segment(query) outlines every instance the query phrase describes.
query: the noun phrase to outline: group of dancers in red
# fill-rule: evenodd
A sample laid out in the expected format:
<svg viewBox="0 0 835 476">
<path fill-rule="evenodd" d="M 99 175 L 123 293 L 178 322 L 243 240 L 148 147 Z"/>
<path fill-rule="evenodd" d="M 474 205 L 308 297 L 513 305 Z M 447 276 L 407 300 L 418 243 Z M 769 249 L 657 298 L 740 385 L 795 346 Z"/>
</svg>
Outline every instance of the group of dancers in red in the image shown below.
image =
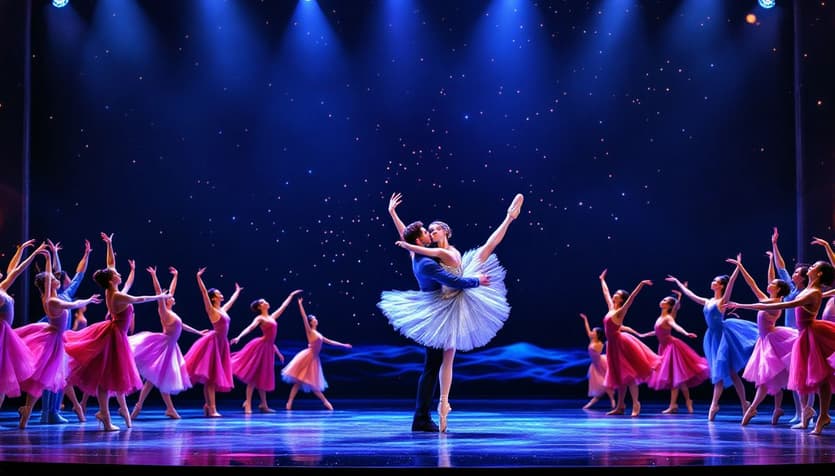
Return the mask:
<svg viewBox="0 0 835 476">
<path fill-rule="evenodd" d="M 830 422 L 829 408 L 835 381 L 835 290 L 832 286 L 835 275 L 835 253 L 827 240 L 814 237 L 810 244 L 821 246 L 826 250 L 828 260 L 817 261 L 810 265 L 798 264 L 790 277 L 777 245 L 778 232 L 775 227 L 772 236 L 772 249 L 766 253 L 769 259 L 768 282 L 764 292 L 743 265 L 741 255 L 725 260 L 734 267 L 731 274 L 715 276 L 710 285 L 712 296 L 704 297 L 692 291 L 688 284 L 669 274 L 665 280 L 674 284 L 673 295 L 664 297 L 659 304 L 661 310 L 652 330 L 642 333 L 624 324 L 624 318 L 641 289 L 654 283 L 648 280 L 641 281 L 631 293 L 621 289 L 611 294 L 606 281 L 606 269 L 599 277 L 608 310 L 603 319 L 603 327 L 591 327 L 585 314 L 581 314 L 589 340 L 588 394 L 592 398 L 583 408 L 589 409 L 604 396 L 608 396 L 612 408 L 608 415 L 624 414 L 626 391 L 632 396 L 632 417 L 640 415 L 639 385 L 644 384 L 653 389 L 671 392 L 670 404 L 662 413 L 678 413 L 678 396 L 682 396 L 688 412 L 694 412 L 689 390 L 709 379 L 714 387 L 707 418 L 712 422 L 719 410 L 719 401 L 725 387 L 733 385 L 740 402 L 742 411 L 741 425 L 746 425 L 756 416 L 758 406 L 769 394 L 775 399 L 771 422 L 775 426 L 783 415 L 782 400 L 784 390 L 790 390 L 795 400 L 796 415 L 791 421 L 793 429 L 806 429 L 817 413 L 812 434 L 819 435 Z M 683 295 L 702 306 L 707 328 L 703 338 L 704 355 L 700 355 L 685 342 L 672 334 L 673 330 L 693 340 L 697 335 L 684 329 L 676 319 Z M 739 275 L 743 277 L 759 301 L 745 304 L 731 301 L 732 290 Z M 757 311 L 756 322 L 740 318 L 738 309 Z M 753 384 L 757 390 L 752 401 L 747 399 L 743 379 Z M 655 335 L 658 342 L 657 353 L 639 339 Z M 785 325 L 777 325 L 785 309 Z M 819 403 L 817 412 L 813 409 L 816 395 Z"/>
<path fill-rule="evenodd" d="M 274 412 L 267 404 L 266 393 L 275 389 L 274 359 L 285 360 L 275 343 L 278 316 L 296 299 L 306 333 L 308 347 L 297 353 L 281 371 L 282 379 L 292 385 L 285 409 L 290 410 L 299 389 L 314 393 L 329 411 L 334 408 L 322 393 L 327 386 L 319 355 L 323 343 L 348 348 L 352 345 L 325 338 L 318 330 L 318 318 L 305 312 L 301 290 L 292 291 L 277 310 L 270 312 L 270 303 L 263 298 L 252 301 L 251 310 L 257 315 L 236 338 L 228 339 L 230 319 L 229 310 L 242 292 L 238 283 L 228 301 L 218 289 L 206 287 L 202 277 L 206 268 L 198 269 L 196 277 L 212 329 L 198 330 L 184 323 L 174 310 L 178 271 L 169 267 L 172 278 L 167 288 L 161 287 L 155 267 L 147 267 L 156 293 L 140 297 L 129 293 L 135 276 L 135 262 L 130 261 L 130 273 L 125 281 L 116 269 L 112 235 L 101 233 L 106 249 L 106 267 L 95 271 L 92 278 L 105 291 L 79 300 L 67 292 L 56 268 L 59 246 L 49 241 L 36 247 L 34 239 L 19 245 L 0 284 L 0 406 L 6 396 L 19 397 L 25 394 L 25 404 L 19 408 L 19 428 L 25 429 L 35 405 L 46 391 L 67 396 L 80 422 L 86 421 L 86 396 L 95 396 L 100 404 L 95 416 L 106 432 L 120 430 L 112 423 L 109 407 L 110 397 L 115 396 L 126 426 L 131 427 L 150 391 L 156 386 L 166 405 L 165 416 L 180 419 L 170 396 L 199 384 L 203 384 L 204 404 L 203 409 L 205 417 L 220 417 L 216 404 L 216 392 L 231 392 L 235 377 L 247 385 L 243 411 L 251 414 L 253 392 L 257 388 L 260 398 L 259 411 Z M 45 315 L 44 320 L 13 328 L 15 300 L 8 293 L 9 286 L 39 257 L 43 258 L 43 268 L 35 277 Z M 160 332 L 134 332 L 134 304 L 156 302 L 162 328 Z M 104 321 L 69 329 L 70 311 L 105 302 L 107 313 Z M 178 340 L 183 329 L 200 336 L 183 356 Z M 232 352 L 230 348 L 258 327 L 263 335 L 251 340 L 238 351 Z M 125 396 L 137 391 L 141 393 L 132 411 L 128 410 Z M 77 271 L 84 271 L 91 246 L 87 241 L 83 263 Z M 76 387 L 85 394 L 81 401 L 77 400 Z M 25 250 L 33 247 L 33 251 L 24 259 Z"/>
</svg>

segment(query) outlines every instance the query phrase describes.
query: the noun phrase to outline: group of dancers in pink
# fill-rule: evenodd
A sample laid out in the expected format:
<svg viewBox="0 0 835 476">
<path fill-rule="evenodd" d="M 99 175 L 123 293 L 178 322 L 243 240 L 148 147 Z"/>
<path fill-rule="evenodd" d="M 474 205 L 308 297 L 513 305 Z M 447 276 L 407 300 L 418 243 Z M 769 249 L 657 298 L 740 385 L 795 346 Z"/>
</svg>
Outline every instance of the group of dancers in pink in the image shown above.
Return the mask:
<svg viewBox="0 0 835 476">
<path fill-rule="evenodd" d="M 91 395 L 98 399 L 99 409 L 95 416 L 106 432 L 120 430 L 112 423 L 109 407 L 110 397 L 116 396 L 119 412 L 128 428 L 137 417 L 150 391 L 156 386 L 166 406 L 165 416 L 180 419 L 170 396 L 202 383 L 205 403 L 203 409 L 205 417 L 220 417 L 216 404 L 216 392 L 230 392 L 234 387 L 234 377 L 247 385 L 243 412 L 251 413 L 253 391 L 258 389 L 261 400 L 258 408 L 263 412 L 274 412 L 267 404 L 266 393 L 275 390 L 275 358 L 285 360 L 275 343 L 278 318 L 296 297 L 309 345 L 296 354 L 281 371 L 282 379 L 292 385 L 285 409 L 290 410 L 299 389 L 314 393 L 330 411 L 334 408 L 322 393 L 327 387 L 319 356 L 323 343 L 348 348 L 352 345 L 325 338 L 318 330 L 318 318 L 305 312 L 300 290 L 291 291 L 278 310 L 269 313 L 270 303 L 263 299 L 255 300 L 250 307 L 256 315 L 251 324 L 230 342 L 228 334 L 230 320 L 229 311 L 243 289 L 238 285 L 227 302 L 216 288 L 207 289 L 202 278 L 206 268 L 198 269 L 196 276 L 212 329 L 198 330 L 184 323 L 174 310 L 178 273 L 174 267 L 168 268 L 172 278 L 167 289 L 161 287 L 155 267 L 147 267 L 155 289 L 155 295 L 136 296 L 129 293 L 135 277 L 135 262 L 130 261 L 130 272 L 125 282 L 116 268 L 111 234 L 100 236 L 106 245 L 106 266 L 93 274 L 93 279 L 104 291 L 104 297 L 95 294 L 85 299 L 68 299 L 59 294 L 60 283 L 53 268 L 58 248 L 51 241 L 40 245 L 23 260 L 25 250 L 35 245 L 35 239 L 19 245 L 0 284 L 0 406 L 6 396 L 19 397 L 25 394 L 25 404 L 19 408 L 19 427 L 24 430 L 36 403 L 45 391 L 65 394 L 80 422 L 86 421 L 86 397 Z M 44 257 L 43 270 L 36 275 L 35 281 L 47 320 L 14 328 L 14 300 L 6 290 L 38 256 Z M 134 332 L 134 304 L 157 302 L 162 332 Z M 71 311 L 104 302 L 108 313 L 103 321 L 89 325 L 67 326 Z M 200 336 L 183 356 L 178 340 L 183 330 Z M 237 352 L 231 352 L 231 347 L 256 328 L 262 331 L 262 336 L 251 340 Z M 137 391 L 141 392 L 132 412 L 128 410 L 126 396 Z M 85 394 L 81 402 L 77 399 L 76 387 Z"/>
<path fill-rule="evenodd" d="M 732 385 L 740 401 L 742 412 L 741 424 L 746 425 L 756 416 L 759 404 L 770 394 L 775 401 L 770 424 L 777 425 L 784 412 L 782 405 L 783 392 L 788 389 L 794 394 L 796 414 L 791 421 L 793 429 L 807 429 L 814 416 L 818 415 L 811 433 L 818 436 L 830 422 L 829 408 L 835 381 L 835 287 L 835 253 L 827 240 L 814 237 L 810 243 L 825 248 L 828 261 L 820 260 L 808 266 L 799 263 L 790 277 L 777 245 L 778 232 L 775 227 L 772 236 L 772 249 L 765 254 L 769 257 L 768 282 L 764 292 L 742 264 L 741 254 L 725 261 L 735 267 L 731 274 L 716 276 L 710 284 L 712 296 L 702 297 L 693 292 L 688 284 L 669 274 L 665 280 L 675 284 L 674 295 L 664 297 L 659 304 L 661 311 L 651 331 L 641 333 L 623 323 L 626 313 L 643 287 L 653 285 L 649 280 L 641 281 L 631 293 L 621 289 L 611 295 L 606 280 L 606 269 L 599 277 L 608 310 L 603 319 L 603 327 L 591 327 L 585 314 L 581 314 L 589 340 L 588 351 L 591 360 L 587 373 L 589 402 L 582 408 L 589 409 L 607 395 L 611 406 L 610 415 L 623 415 L 627 388 L 632 400 L 632 417 L 640 415 L 639 385 L 644 384 L 653 389 L 671 392 L 670 404 L 662 413 L 678 413 L 678 396 L 682 395 L 688 412 L 694 412 L 690 389 L 710 379 L 714 387 L 707 418 L 712 422 L 718 412 L 720 398 L 726 386 Z M 672 335 L 672 330 L 691 339 L 699 337 L 685 329 L 675 320 L 683 295 L 702 306 L 707 328 L 703 340 L 703 356 L 694 351 L 686 342 Z M 743 304 L 730 300 L 733 286 L 741 274 L 759 302 Z M 741 318 L 735 311 L 740 310 L 757 310 L 756 322 Z M 654 336 L 659 340 L 657 353 L 639 339 Z M 755 394 L 752 402 L 747 399 L 743 379 L 754 384 Z M 786 325 L 776 325 L 784 309 L 786 313 Z M 816 395 L 819 403 L 817 413 L 813 408 Z"/>
</svg>

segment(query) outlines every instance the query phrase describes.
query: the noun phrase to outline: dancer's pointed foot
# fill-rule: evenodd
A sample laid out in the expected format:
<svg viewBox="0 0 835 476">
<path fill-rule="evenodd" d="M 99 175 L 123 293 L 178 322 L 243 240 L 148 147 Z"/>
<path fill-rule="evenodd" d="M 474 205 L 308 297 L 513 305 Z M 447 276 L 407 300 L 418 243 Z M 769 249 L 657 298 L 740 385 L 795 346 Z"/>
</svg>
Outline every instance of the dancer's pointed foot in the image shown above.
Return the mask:
<svg viewBox="0 0 835 476">
<path fill-rule="evenodd" d="M 242 403 L 242 405 L 244 413 L 246 414 L 250 414 L 252 413 L 251 404 L 250 402 L 246 401 Z"/>
<path fill-rule="evenodd" d="M 822 434 L 822 429 L 831 423 L 831 418 L 827 415 L 825 416 L 821 416 L 817 421 L 814 429 L 809 433 L 813 435 L 818 435 Z"/>
<path fill-rule="evenodd" d="M 331 411 L 334 409 L 333 406 L 329 401 L 325 400 L 323 403 L 324 407 L 328 410 Z"/>
<path fill-rule="evenodd" d="M 686 407 L 688 411 L 688 413 L 691 413 L 691 415 L 694 411 L 693 406 L 693 402 L 691 399 L 687 399 L 685 403 L 686 403 Z"/>
<path fill-rule="evenodd" d="M 124 408 L 120 407 L 118 411 L 119 413 L 123 418 L 125 422 L 127 428 L 131 428 L 132 426 L 131 418 L 130 416 Z"/>
<path fill-rule="evenodd" d="M 86 422 L 86 416 L 84 410 L 81 406 L 82 405 L 74 405 L 73 409 L 77 416 L 79 420 L 79 422 Z"/>
<path fill-rule="evenodd" d="M 709 409 L 708 418 L 709 421 L 714 421 L 715 417 L 719 410 L 719 406 L 718 404 L 716 405 L 711 405 Z"/>
<path fill-rule="evenodd" d="M 606 415 L 623 415 L 625 410 L 625 406 L 619 406 L 621 407 L 617 407 L 606 413 Z"/>
<path fill-rule="evenodd" d="M 678 405 L 671 405 L 660 413 L 664 414 L 674 414 L 678 412 Z"/>
<path fill-rule="evenodd" d="M 142 409 L 142 405 L 138 403 L 137 403 L 131 413 L 131 419 L 135 419 L 141 411 Z"/>
<path fill-rule="evenodd" d="M 103 431 L 119 431 L 119 427 L 116 426 L 111 423 L 106 423 L 103 415 L 100 411 L 95 414 L 96 419 L 100 421 L 102 425 Z"/>
<path fill-rule="evenodd" d="M 592 407 L 598 400 L 598 398 L 596 397 L 594 397 L 581 408 L 583 409 L 588 409 Z"/>
<path fill-rule="evenodd" d="M 631 417 L 636 417 L 640 415 L 641 407 L 641 406 L 640 402 L 635 402 L 634 401 L 632 410 Z"/>
<path fill-rule="evenodd" d="M 753 407 L 749 406 L 748 410 L 744 413 L 743 418 L 740 425 L 744 426 L 748 424 L 752 418 L 756 415 L 756 411 Z"/>
<path fill-rule="evenodd" d="M 808 428 L 808 424 L 813 417 L 814 410 L 810 408 L 804 408 L 802 412 L 801 419 L 799 422 L 791 427 L 793 429 L 804 429 Z"/>
<path fill-rule="evenodd" d="M 515 220 L 520 215 L 522 206 L 524 200 L 524 196 L 520 193 L 521 194 L 516 194 L 511 204 L 508 209 L 507 213 L 511 218 Z"/>
<path fill-rule="evenodd" d="M 439 431 L 442 433 L 446 432 L 448 421 L 448 415 L 451 411 L 451 407 L 448 401 L 442 400 L 438 405 L 438 411 L 440 423 L 439 426 Z"/>
<path fill-rule="evenodd" d="M 18 412 L 20 417 L 19 422 L 19 429 L 25 429 L 31 414 L 32 408 L 27 406 L 19 407 Z"/>
<path fill-rule="evenodd" d="M 772 425 L 777 425 L 778 423 L 779 418 L 784 415 L 784 411 L 780 408 L 776 408 L 773 412 L 771 422 Z"/>
<path fill-rule="evenodd" d="M 265 403 L 262 404 L 258 406 L 259 410 L 263 413 L 273 413 L 276 411 L 275 410 L 271 408 Z"/>
<path fill-rule="evenodd" d="M 219 413 L 218 413 L 215 406 L 208 406 L 206 416 L 207 416 L 211 418 L 218 418 L 223 416 Z"/>
<path fill-rule="evenodd" d="M 292 406 L 293 402 L 292 401 L 288 401 L 285 406 L 285 409 L 288 410 L 292 410 Z"/>
<path fill-rule="evenodd" d="M 170 408 L 166 410 L 165 415 L 170 418 L 173 419 L 181 419 L 181 417 L 174 408 Z"/>
</svg>

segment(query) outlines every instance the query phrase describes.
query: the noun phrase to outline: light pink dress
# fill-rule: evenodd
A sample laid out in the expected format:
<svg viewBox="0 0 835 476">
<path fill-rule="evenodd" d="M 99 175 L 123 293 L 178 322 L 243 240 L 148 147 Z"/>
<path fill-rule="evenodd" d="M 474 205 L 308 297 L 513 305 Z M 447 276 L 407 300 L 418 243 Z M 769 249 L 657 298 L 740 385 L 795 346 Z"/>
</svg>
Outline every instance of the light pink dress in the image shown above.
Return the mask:
<svg viewBox="0 0 835 476">
<path fill-rule="evenodd" d="M 799 332 L 793 328 L 778 326 L 774 325 L 781 315 L 781 310 L 771 311 L 761 311 L 757 315 L 757 322 L 759 333 L 759 337 L 755 344 L 752 355 L 743 372 L 742 377 L 747 380 L 754 383 L 757 387 L 764 386 L 769 395 L 775 395 L 787 388 L 788 382 L 792 348 Z"/>
<path fill-rule="evenodd" d="M 682 340 L 672 335 L 672 327 L 666 323 L 665 319 L 659 317 L 654 326 L 655 334 L 659 342 L 659 348 L 658 353 L 661 359 L 660 363 L 647 382 L 648 386 L 656 390 L 669 390 L 684 385 L 689 388 L 694 387 L 710 378 L 710 369 L 706 358 L 698 354 Z"/>
<path fill-rule="evenodd" d="M 176 394 L 192 386 L 186 366 L 186 362 L 178 344 L 178 340 L 182 332 L 182 321 L 178 316 L 174 317 L 168 325 L 163 325 L 163 331 L 155 333 L 146 331 L 140 332 L 128 337 L 140 375 L 150 382 L 163 393 Z"/>
<path fill-rule="evenodd" d="M 230 392 L 234 387 L 230 349 L 228 334 L 230 319 L 227 315 L 221 315 L 219 319 L 213 323 L 213 330 L 196 340 L 184 357 L 189 376 L 193 383 L 208 384 L 213 384 L 217 392 Z"/>
<path fill-rule="evenodd" d="M 134 304 L 130 304 L 119 314 L 110 314 L 110 318 L 93 324 L 79 331 L 69 331 L 65 333 L 66 351 L 70 358 L 70 375 L 69 382 L 88 394 L 95 395 L 99 389 L 107 390 L 109 394 L 130 394 L 142 387 L 142 383 L 127 336 L 127 332 L 134 318 Z"/>
<path fill-rule="evenodd" d="M 288 364 L 282 369 L 282 378 L 285 382 L 293 384 L 299 383 L 302 390 L 309 392 L 313 390 L 324 391 L 328 385 L 324 377 L 320 357 L 319 358 L 323 343 L 323 336 L 317 331 L 313 331 L 312 336 L 308 341 L 308 347 L 298 352 Z"/>
<path fill-rule="evenodd" d="M 594 343 L 590 343 L 587 349 L 591 362 L 589 365 L 587 373 L 588 381 L 588 397 L 602 396 L 609 390 L 604 384 L 605 375 L 608 368 L 607 356 L 602 352 L 605 345 L 601 344 L 598 348 Z"/>
<path fill-rule="evenodd" d="M 250 341 L 239 351 L 231 354 L 233 374 L 243 382 L 256 388 L 267 391 L 275 390 L 275 360 L 276 354 L 274 349 L 277 332 L 277 321 L 268 318 L 262 320 L 259 326 L 264 335 Z"/>
<path fill-rule="evenodd" d="M 21 390 L 36 398 L 41 396 L 44 390 L 59 392 L 66 386 L 69 373 L 67 357 L 65 350 L 63 335 L 66 327 L 69 314 L 69 310 L 64 310 L 58 317 L 50 318 L 48 322 L 35 322 L 13 330 L 26 345 L 31 353 L 34 371 L 31 376 L 20 383 Z"/>
</svg>

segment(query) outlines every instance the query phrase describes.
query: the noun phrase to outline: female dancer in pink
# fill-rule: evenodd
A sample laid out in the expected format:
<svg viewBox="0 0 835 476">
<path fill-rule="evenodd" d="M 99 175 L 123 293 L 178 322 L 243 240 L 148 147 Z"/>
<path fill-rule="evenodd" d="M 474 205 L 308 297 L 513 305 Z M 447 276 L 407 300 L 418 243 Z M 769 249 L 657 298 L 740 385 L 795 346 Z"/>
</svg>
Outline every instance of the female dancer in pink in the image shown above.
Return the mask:
<svg viewBox="0 0 835 476">
<path fill-rule="evenodd" d="M 236 345 L 240 340 L 258 326 L 264 335 L 250 341 L 239 351 L 233 352 L 231 356 L 234 375 L 247 384 L 246 391 L 246 399 L 243 404 L 244 412 L 248 414 L 252 413 L 251 403 L 254 389 L 258 389 L 260 400 L 259 409 L 263 412 L 275 412 L 267 404 L 266 392 L 275 390 L 275 366 L 274 361 L 276 356 L 284 364 L 284 356 L 279 350 L 275 343 L 277 332 L 277 319 L 286 309 L 294 296 L 303 290 L 296 290 L 291 292 L 276 312 L 269 314 L 269 303 L 264 299 L 259 299 L 253 302 L 250 307 L 253 312 L 259 313 L 247 327 L 236 337 L 231 340 L 231 345 Z"/>
<path fill-rule="evenodd" d="M 631 293 L 621 289 L 611 295 L 605 279 L 608 270 L 604 269 L 599 278 L 608 309 L 603 321 L 605 334 L 607 341 L 608 369 L 603 385 L 617 389 L 618 399 L 616 408 L 607 413 L 607 415 L 620 415 L 624 413 L 625 405 L 625 392 L 628 387 L 632 400 L 632 417 L 637 417 L 640 413 L 639 391 L 638 386 L 648 380 L 654 370 L 660 363 L 660 357 L 636 337 L 627 333 L 638 334 L 634 330 L 623 325 L 623 320 L 639 291 L 646 285 L 653 285 L 650 280 L 642 280 Z"/>
<path fill-rule="evenodd" d="M 45 389 L 56 393 L 64 392 L 71 402 L 81 422 L 86 421 L 85 417 L 71 385 L 67 385 L 68 373 L 67 355 L 65 351 L 64 335 L 69 319 L 69 310 L 82 306 L 101 302 L 98 293 L 86 299 L 67 301 L 57 296 L 60 282 L 53 273 L 51 252 L 45 250 L 41 252 L 46 258 L 45 270 L 37 275 L 35 282 L 41 293 L 41 300 L 48 322 L 37 322 L 16 329 L 17 333 L 30 349 L 34 358 L 35 373 L 21 383 L 21 387 L 26 393 L 26 404 L 19 409 L 20 418 L 19 425 L 21 429 L 25 428 L 34 406 Z"/>
<path fill-rule="evenodd" d="M 602 328 L 598 327 L 591 328 L 586 315 L 580 312 L 580 315 L 583 320 L 589 342 L 587 349 L 591 361 L 589 365 L 587 373 L 588 381 L 588 396 L 592 398 L 581 408 L 588 409 L 598 402 L 603 395 L 608 395 L 612 410 L 616 407 L 613 389 L 604 385 L 605 374 L 608 368 L 607 356 L 604 354 L 605 342 L 605 334 Z"/>
<path fill-rule="evenodd" d="M 224 298 L 223 294 L 216 288 L 207 289 L 201 277 L 207 268 L 203 267 L 197 271 L 197 281 L 203 297 L 204 307 L 214 329 L 205 334 L 193 344 L 185 356 L 186 366 L 192 382 L 203 384 L 204 404 L 203 408 L 205 417 L 222 417 L 217 411 L 216 402 L 216 392 L 229 392 L 234 388 L 230 347 L 228 336 L 229 327 L 231 319 L 228 312 L 239 296 L 243 288 L 235 282 L 235 290 L 228 301 L 222 305 Z"/>
<path fill-rule="evenodd" d="M 668 296 L 662 299 L 659 304 L 661 312 L 654 325 L 654 330 L 640 335 L 644 337 L 655 335 L 659 342 L 658 354 L 662 360 L 647 382 L 649 387 L 656 390 L 670 390 L 671 394 L 669 407 L 661 412 L 665 414 L 678 413 L 678 395 L 682 395 L 688 412 L 693 413 L 693 405 L 690 395 L 689 389 L 698 385 L 707 380 L 710 375 L 709 366 L 706 359 L 698 354 L 682 340 L 672 335 L 672 329 L 692 339 L 696 338 L 697 334 L 687 331 L 676 322 L 677 311 L 680 307 L 681 291 L 674 290 L 676 297 Z"/>
<path fill-rule="evenodd" d="M 34 359 L 30 350 L 13 329 L 14 313 L 14 299 L 8 294 L 8 290 L 16 280 L 42 250 L 46 250 L 46 245 L 42 245 L 21 263 L 20 259 L 25 249 L 34 245 L 35 240 L 29 240 L 18 246 L 7 268 L 7 274 L 4 280 L 0 272 L 0 324 L 0 407 L 2 405 L 6 396 L 17 397 L 21 395 L 20 382 L 30 377 L 35 372 Z"/>
<path fill-rule="evenodd" d="M 776 425 L 783 414 L 782 405 L 783 390 L 787 388 L 789 367 L 791 358 L 791 350 L 798 334 L 797 330 L 793 328 L 775 326 L 782 313 L 780 310 L 760 310 L 757 314 L 757 323 L 759 334 L 752 354 L 741 376 L 756 385 L 756 394 L 750 406 L 743 416 L 741 424 L 746 426 L 755 415 L 759 404 L 769 395 L 774 396 L 774 408 L 771 421 L 772 425 Z M 728 263 L 735 264 L 760 303 L 770 303 L 779 302 L 791 291 L 788 283 L 781 279 L 772 279 L 767 286 L 768 295 L 762 291 L 739 259 L 727 259 Z"/>
<path fill-rule="evenodd" d="M 131 415 L 132 420 L 136 418 L 142 409 L 143 403 L 153 387 L 157 387 L 166 406 L 165 415 L 173 419 L 180 419 L 170 395 L 180 393 L 192 386 L 185 364 L 185 360 L 178 344 L 178 340 L 183 330 L 199 335 L 209 331 L 199 331 L 184 323 L 173 309 L 175 303 L 174 294 L 177 283 L 178 271 L 173 267 L 168 267 L 172 277 L 168 290 L 171 297 L 158 301 L 158 312 L 163 331 L 155 333 L 145 331 L 132 335 L 128 338 L 135 357 L 135 361 L 140 374 L 145 380 L 138 400 Z M 160 294 L 162 290 L 157 276 L 156 267 L 145 268 L 151 276 L 155 292 Z"/>
<path fill-rule="evenodd" d="M 799 391 L 803 405 L 801 422 L 791 428 L 806 429 L 813 415 L 813 410 L 809 404 L 808 396 L 815 393 L 819 395 L 819 415 L 811 434 L 818 435 L 822 433 L 823 428 L 831 422 L 829 407 L 831 402 L 832 390 L 835 386 L 835 323 L 816 318 L 824 299 L 835 291 L 822 292 L 822 286 L 830 286 L 835 278 L 835 269 L 832 264 L 824 261 L 818 261 L 809 267 L 807 273 L 809 281 L 805 289 L 792 300 L 778 303 L 761 303 L 741 304 L 733 302 L 727 303 L 730 309 L 737 308 L 769 311 L 795 308 L 799 332 L 792 348 L 788 379 L 788 389 Z"/>
<path fill-rule="evenodd" d="M 119 427 L 112 424 L 109 408 L 110 395 L 115 394 L 119 405 L 119 412 L 129 429 L 132 425 L 125 396 L 141 388 L 142 383 L 127 336 L 128 329 L 132 327 L 134 316 L 134 304 L 162 300 L 171 297 L 167 292 L 151 296 L 134 296 L 126 293 L 127 283 L 121 290 L 122 279 L 115 267 L 115 256 L 112 243 L 113 235 L 100 234 L 107 247 L 106 260 L 106 268 L 97 270 L 93 275 L 94 281 L 105 290 L 105 298 L 109 319 L 91 325 L 80 331 L 67 335 L 66 350 L 71 359 L 71 368 L 70 382 L 88 394 L 95 394 L 99 403 L 99 410 L 95 416 L 102 424 L 105 431 L 118 431 Z"/>
<path fill-rule="evenodd" d="M 328 339 L 318 332 L 318 319 L 313 315 L 308 316 L 303 306 L 303 298 L 299 295 L 298 303 L 305 329 L 308 343 L 308 347 L 297 353 L 282 371 L 283 381 L 293 384 L 285 408 L 291 410 L 295 396 L 300 388 L 307 392 L 312 392 L 320 399 L 328 410 L 333 410 L 333 406 L 322 393 L 328 385 L 323 374 L 320 355 L 323 343 L 350 349 L 353 345 Z"/>
</svg>

